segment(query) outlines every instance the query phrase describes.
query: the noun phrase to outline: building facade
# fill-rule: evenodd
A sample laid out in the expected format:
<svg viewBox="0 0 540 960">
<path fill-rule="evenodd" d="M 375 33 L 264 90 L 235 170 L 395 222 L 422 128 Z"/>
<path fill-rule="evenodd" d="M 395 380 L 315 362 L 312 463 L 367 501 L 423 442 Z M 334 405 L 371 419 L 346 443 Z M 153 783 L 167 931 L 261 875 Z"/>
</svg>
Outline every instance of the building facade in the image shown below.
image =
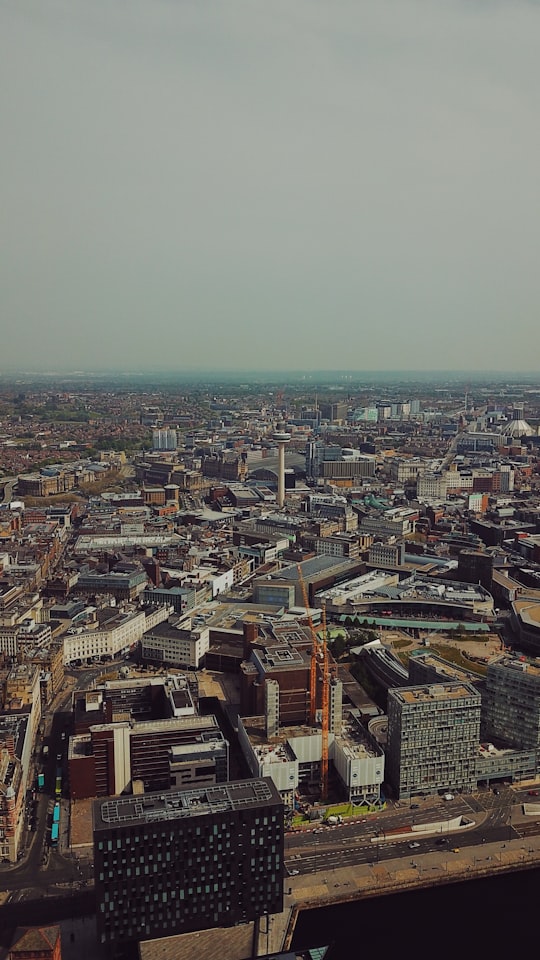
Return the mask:
<svg viewBox="0 0 540 960">
<path fill-rule="evenodd" d="M 534 749 L 540 756 L 540 669 L 536 663 L 512 657 L 505 658 L 489 665 L 487 670 L 485 690 L 482 703 L 482 735 L 487 739 L 501 740 L 518 749 Z"/>
<path fill-rule="evenodd" d="M 427 686 L 408 687 L 388 690 L 388 730 L 387 775 L 398 797 L 407 799 L 416 794 L 435 793 L 450 789 L 472 790 L 476 788 L 476 771 L 480 734 L 481 696 L 472 685 L 465 683 L 438 683 Z"/>
<path fill-rule="evenodd" d="M 252 921 L 264 915 L 281 912 L 283 908 L 283 856 L 284 846 L 283 803 L 270 779 L 229 782 L 216 787 L 169 791 L 95 802 L 93 809 L 95 879 L 98 937 L 103 945 L 153 938 Z"/>
</svg>

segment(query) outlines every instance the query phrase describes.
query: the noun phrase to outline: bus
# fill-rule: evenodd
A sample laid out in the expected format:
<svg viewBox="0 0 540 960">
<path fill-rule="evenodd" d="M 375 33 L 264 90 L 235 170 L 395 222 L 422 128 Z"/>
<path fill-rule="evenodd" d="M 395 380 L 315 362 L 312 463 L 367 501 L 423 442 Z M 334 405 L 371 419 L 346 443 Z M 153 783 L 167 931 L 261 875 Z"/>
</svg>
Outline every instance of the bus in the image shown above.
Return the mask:
<svg viewBox="0 0 540 960">
<path fill-rule="evenodd" d="M 45 782 L 45 778 L 44 773 L 39 773 L 38 775 L 37 782 L 38 790 L 43 791 L 44 789 Z"/>
<path fill-rule="evenodd" d="M 54 804 L 53 817 L 53 824 L 55 823 L 59 823 L 60 819 L 60 803 L 58 802 Z"/>
<path fill-rule="evenodd" d="M 51 847 L 58 847 L 59 835 L 59 823 L 57 822 L 52 824 L 51 833 Z"/>
<path fill-rule="evenodd" d="M 55 788 L 55 795 L 56 797 L 60 797 L 62 792 L 62 778 L 60 777 L 56 777 Z"/>
</svg>

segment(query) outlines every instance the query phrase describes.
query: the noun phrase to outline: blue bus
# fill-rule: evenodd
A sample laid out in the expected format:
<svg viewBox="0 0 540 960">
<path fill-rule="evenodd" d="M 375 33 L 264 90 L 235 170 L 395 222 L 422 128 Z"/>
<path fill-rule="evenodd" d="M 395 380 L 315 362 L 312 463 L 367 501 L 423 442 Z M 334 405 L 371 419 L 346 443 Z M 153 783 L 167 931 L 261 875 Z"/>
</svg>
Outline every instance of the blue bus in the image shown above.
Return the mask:
<svg viewBox="0 0 540 960">
<path fill-rule="evenodd" d="M 51 833 L 51 846 L 54 847 L 58 846 L 59 836 L 59 824 L 60 823 L 56 822 L 52 824 Z"/>
<path fill-rule="evenodd" d="M 58 823 L 59 823 L 60 819 L 60 805 L 57 801 L 54 806 L 53 815 L 53 824 Z"/>
</svg>

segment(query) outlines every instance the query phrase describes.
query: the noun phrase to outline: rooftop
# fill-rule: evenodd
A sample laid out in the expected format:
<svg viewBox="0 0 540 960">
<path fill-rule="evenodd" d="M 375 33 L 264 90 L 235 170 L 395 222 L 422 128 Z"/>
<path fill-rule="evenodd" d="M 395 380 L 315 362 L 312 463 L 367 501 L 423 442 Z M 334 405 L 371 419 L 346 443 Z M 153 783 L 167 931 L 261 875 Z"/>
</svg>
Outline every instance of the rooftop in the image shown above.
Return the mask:
<svg viewBox="0 0 540 960">
<path fill-rule="evenodd" d="M 190 818 L 225 811 L 241 810 L 254 806 L 265 806 L 272 802 L 281 803 L 280 797 L 271 781 L 267 779 L 255 779 L 251 780 L 235 781 L 218 785 L 196 789 L 173 790 L 166 793 L 154 793 L 95 802 L 93 808 L 95 831 L 105 830 L 113 826 Z"/>
<path fill-rule="evenodd" d="M 439 702 L 473 697 L 479 698 L 478 692 L 468 685 L 460 683 L 438 683 L 425 686 L 418 686 L 391 690 L 392 695 L 403 702 L 409 704 L 424 702 Z"/>
</svg>

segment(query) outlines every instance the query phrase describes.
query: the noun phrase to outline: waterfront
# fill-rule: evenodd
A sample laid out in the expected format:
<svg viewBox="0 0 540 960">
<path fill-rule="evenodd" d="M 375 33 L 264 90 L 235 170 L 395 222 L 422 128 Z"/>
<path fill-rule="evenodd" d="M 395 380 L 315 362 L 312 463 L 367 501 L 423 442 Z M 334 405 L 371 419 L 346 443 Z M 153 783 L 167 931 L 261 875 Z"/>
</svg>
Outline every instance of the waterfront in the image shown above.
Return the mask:
<svg viewBox="0 0 540 960">
<path fill-rule="evenodd" d="M 292 944 L 297 949 L 332 943 L 331 960 L 347 960 L 360 955 L 366 948 L 371 951 L 375 948 L 391 955 L 405 952 L 414 944 L 427 946 L 428 940 L 439 959 L 457 954 L 470 958 L 478 952 L 501 956 L 504 950 L 535 948 L 537 938 L 536 926 L 532 919 L 535 915 L 540 869 L 535 869 L 393 895 L 305 911 L 298 918 Z"/>
</svg>

